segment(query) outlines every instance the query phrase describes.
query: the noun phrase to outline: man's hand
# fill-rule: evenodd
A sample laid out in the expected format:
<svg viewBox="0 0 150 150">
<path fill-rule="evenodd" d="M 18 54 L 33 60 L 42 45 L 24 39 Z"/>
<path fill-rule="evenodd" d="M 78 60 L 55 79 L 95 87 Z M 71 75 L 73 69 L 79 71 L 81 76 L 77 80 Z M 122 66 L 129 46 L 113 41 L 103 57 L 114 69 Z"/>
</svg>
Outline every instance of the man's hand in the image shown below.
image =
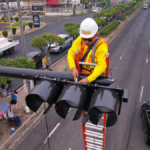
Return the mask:
<svg viewBox="0 0 150 150">
<path fill-rule="evenodd" d="M 90 83 L 87 78 L 83 78 L 85 79 L 80 80 L 79 83 Z"/>
<path fill-rule="evenodd" d="M 72 75 L 74 78 L 75 83 L 76 82 L 76 78 L 78 78 L 79 74 L 77 69 L 76 68 L 72 68 Z"/>
</svg>

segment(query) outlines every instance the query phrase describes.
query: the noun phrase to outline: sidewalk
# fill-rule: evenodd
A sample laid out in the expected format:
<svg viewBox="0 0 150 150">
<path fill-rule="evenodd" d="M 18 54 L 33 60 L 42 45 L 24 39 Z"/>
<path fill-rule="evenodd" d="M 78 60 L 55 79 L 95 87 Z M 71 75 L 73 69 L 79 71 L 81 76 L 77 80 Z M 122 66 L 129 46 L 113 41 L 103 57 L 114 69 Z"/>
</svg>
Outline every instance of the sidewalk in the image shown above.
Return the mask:
<svg viewBox="0 0 150 150">
<path fill-rule="evenodd" d="M 22 119 L 22 123 L 21 127 L 17 128 L 15 133 L 11 135 L 9 134 L 11 129 L 11 127 L 7 124 L 5 124 L 0 121 L 0 133 L 3 132 L 3 135 L 0 135 L 0 150 L 5 149 L 4 147 L 7 147 L 7 150 L 12 150 L 14 145 L 18 143 L 19 140 L 23 138 L 25 132 L 27 131 L 26 128 L 30 129 L 30 126 L 36 122 L 41 118 L 42 114 L 41 112 L 44 110 L 40 109 L 40 111 L 38 111 L 37 116 L 35 113 L 31 112 L 28 114 L 25 113 L 24 109 L 26 105 L 25 102 L 25 98 L 28 93 L 24 91 L 24 87 L 20 87 L 22 88 L 18 89 L 18 109 L 16 110 L 14 110 L 14 114 L 20 116 L 22 116 L 21 121 Z M 52 65 L 53 72 L 54 71 L 61 72 L 65 72 L 65 68 L 67 68 L 67 72 L 70 72 L 68 65 L 67 59 L 67 55 L 65 55 L 65 56 Z M 132 18 L 137 12 L 137 11 L 129 17 L 123 22 L 119 25 L 117 29 L 110 34 L 109 36 L 103 38 L 105 39 L 110 43 L 120 32 Z M 15 139 L 17 139 L 18 137 L 18 141 L 17 140 L 15 144 L 14 138 Z M 19 33 L 18 34 L 19 36 Z"/>
</svg>

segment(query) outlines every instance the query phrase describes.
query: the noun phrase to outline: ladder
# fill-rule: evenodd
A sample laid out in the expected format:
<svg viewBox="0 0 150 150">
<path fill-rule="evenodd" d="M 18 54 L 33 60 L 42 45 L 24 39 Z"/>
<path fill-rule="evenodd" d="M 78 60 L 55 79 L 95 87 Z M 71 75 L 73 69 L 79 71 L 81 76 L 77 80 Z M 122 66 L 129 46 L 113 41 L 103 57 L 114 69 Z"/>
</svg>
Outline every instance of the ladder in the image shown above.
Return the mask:
<svg viewBox="0 0 150 150">
<path fill-rule="evenodd" d="M 106 118 L 107 116 L 104 112 L 103 116 L 100 121 L 100 125 L 95 125 L 89 122 L 88 122 L 85 124 L 82 123 L 82 128 L 83 138 L 84 146 L 84 150 L 103 150 L 105 149 L 105 145 L 106 129 Z M 82 117 L 84 114 L 85 113 L 82 113 Z"/>
</svg>

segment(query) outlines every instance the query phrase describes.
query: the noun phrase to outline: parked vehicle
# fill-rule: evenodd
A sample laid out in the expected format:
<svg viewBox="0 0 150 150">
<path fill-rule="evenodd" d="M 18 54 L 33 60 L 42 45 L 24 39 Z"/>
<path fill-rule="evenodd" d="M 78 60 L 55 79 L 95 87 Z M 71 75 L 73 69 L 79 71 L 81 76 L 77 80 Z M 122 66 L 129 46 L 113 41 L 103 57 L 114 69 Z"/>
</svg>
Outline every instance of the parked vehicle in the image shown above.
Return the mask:
<svg viewBox="0 0 150 150">
<path fill-rule="evenodd" d="M 150 145 L 150 101 L 145 101 L 141 107 L 141 116 L 143 124 L 144 131 L 145 133 L 144 140 L 146 144 Z"/>
<path fill-rule="evenodd" d="M 0 38 L 0 54 L 9 53 L 9 54 L 13 54 L 14 52 L 14 50 L 15 46 L 19 44 L 19 41 L 17 40 L 9 40 L 6 38 Z"/>
<path fill-rule="evenodd" d="M 29 52 L 27 55 L 29 60 L 33 60 L 36 64 L 36 68 L 38 68 L 42 66 L 42 60 L 44 57 L 41 52 L 37 51 L 32 51 L 34 52 Z"/>
<path fill-rule="evenodd" d="M 148 8 L 148 4 L 144 4 L 143 9 L 147 9 Z"/>
<path fill-rule="evenodd" d="M 73 38 L 73 37 L 67 34 L 59 34 L 58 36 L 62 38 L 65 38 L 65 42 L 61 45 L 58 45 L 58 43 L 55 43 L 51 44 L 51 47 L 50 52 L 56 52 L 60 53 L 65 49 L 66 49 L 68 44 L 70 43 L 72 46 Z"/>
<path fill-rule="evenodd" d="M 102 10 L 102 8 L 96 8 L 92 11 L 95 12 L 101 12 Z"/>
<path fill-rule="evenodd" d="M 109 22 L 113 20 L 113 17 L 109 17 L 103 16 L 99 18 L 105 19 L 108 23 Z"/>
</svg>

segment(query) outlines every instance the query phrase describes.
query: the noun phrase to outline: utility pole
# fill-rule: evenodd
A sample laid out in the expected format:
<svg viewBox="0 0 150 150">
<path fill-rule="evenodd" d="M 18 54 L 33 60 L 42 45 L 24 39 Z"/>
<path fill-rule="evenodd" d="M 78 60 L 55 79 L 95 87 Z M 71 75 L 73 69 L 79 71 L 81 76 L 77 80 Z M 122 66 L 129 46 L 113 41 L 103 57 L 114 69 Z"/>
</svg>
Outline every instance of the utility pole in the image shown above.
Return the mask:
<svg viewBox="0 0 150 150">
<path fill-rule="evenodd" d="M 21 41 L 22 45 L 23 57 L 27 57 L 26 45 L 25 40 L 23 28 L 22 17 L 21 13 L 20 0 L 17 0 L 18 9 L 18 13 L 19 19 L 20 27 Z M 24 81 L 26 82 L 26 85 L 28 93 L 30 93 L 31 89 L 30 88 L 30 81 L 28 80 Z"/>
<path fill-rule="evenodd" d="M 29 0 L 28 1 L 28 6 L 29 10 L 30 20 L 32 20 L 31 12 Z"/>
<path fill-rule="evenodd" d="M 96 0 L 95 1 L 95 9 L 96 7 Z"/>
<path fill-rule="evenodd" d="M 12 27 L 10 18 L 9 5 L 9 0 L 6 0 L 7 6 L 8 18 L 10 26 L 10 30 L 11 36 L 11 38 L 13 34 L 12 33 Z"/>
</svg>

